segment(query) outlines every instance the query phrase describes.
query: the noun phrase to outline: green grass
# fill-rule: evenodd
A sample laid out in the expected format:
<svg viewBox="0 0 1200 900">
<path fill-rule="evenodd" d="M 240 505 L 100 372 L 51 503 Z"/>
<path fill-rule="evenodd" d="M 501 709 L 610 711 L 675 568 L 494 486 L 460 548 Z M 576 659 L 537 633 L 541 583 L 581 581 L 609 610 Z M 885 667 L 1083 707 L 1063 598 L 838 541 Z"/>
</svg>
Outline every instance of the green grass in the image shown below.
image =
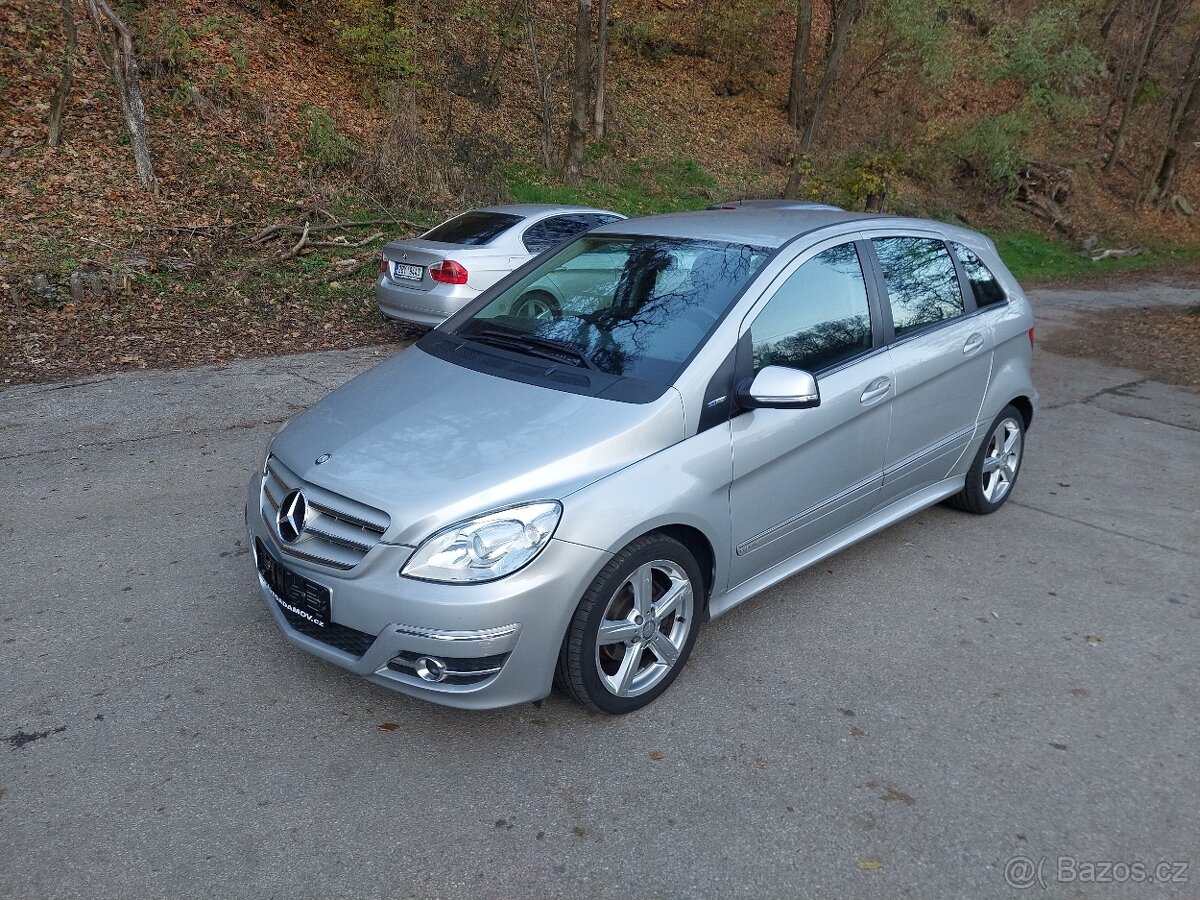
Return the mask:
<svg viewBox="0 0 1200 900">
<path fill-rule="evenodd" d="M 1090 257 L 1077 255 L 1075 245 L 1049 239 L 1033 233 L 1021 231 L 988 231 L 1005 263 L 1018 280 L 1030 282 L 1076 279 L 1150 269 L 1169 263 L 1200 259 L 1200 247 L 1162 244 L 1147 246 L 1143 252 L 1135 256 L 1111 258 L 1093 262 Z"/>
<path fill-rule="evenodd" d="M 629 161 L 619 165 L 615 181 L 603 181 L 585 178 L 574 184 L 563 183 L 559 177 L 534 166 L 514 166 L 505 174 L 508 192 L 513 202 L 587 205 L 610 209 L 632 216 L 687 210 L 701 209 L 711 203 L 717 189 L 716 181 L 692 160 L 682 158 L 655 162 Z"/>
</svg>

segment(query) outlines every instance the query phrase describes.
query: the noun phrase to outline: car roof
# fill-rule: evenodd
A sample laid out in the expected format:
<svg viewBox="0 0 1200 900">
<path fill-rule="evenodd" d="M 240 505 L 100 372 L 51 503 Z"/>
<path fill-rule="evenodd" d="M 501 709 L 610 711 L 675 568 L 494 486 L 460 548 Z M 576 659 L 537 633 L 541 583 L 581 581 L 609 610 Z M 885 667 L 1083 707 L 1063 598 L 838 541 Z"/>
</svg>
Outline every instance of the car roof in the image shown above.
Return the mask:
<svg viewBox="0 0 1200 900">
<path fill-rule="evenodd" d="M 578 213 L 597 213 L 625 217 L 620 213 L 610 210 L 584 206 L 553 204 L 505 204 L 477 208 L 473 211 L 493 212 L 516 215 L 526 218 L 530 218 L 553 214 Z"/>
<path fill-rule="evenodd" d="M 807 210 L 812 209 L 819 209 L 835 211 L 845 211 L 840 207 L 832 204 L 810 201 L 790 200 L 779 198 L 763 198 L 761 199 L 735 199 L 707 206 L 711 210 L 776 209 Z"/>
<path fill-rule="evenodd" d="M 589 234 L 629 234 L 686 238 L 746 244 L 772 248 L 780 246 L 799 235 L 822 227 L 878 217 L 869 214 L 816 210 L 743 209 L 734 214 L 723 210 L 708 210 L 648 216 L 604 225 L 592 230 Z"/>
<path fill-rule="evenodd" d="M 839 225 L 855 224 L 862 228 L 883 228 L 900 231 L 911 230 L 916 232 L 933 230 L 948 238 L 988 247 L 991 243 L 977 232 L 940 222 L 885 214 L 814 209 L 757 208 L 736 211 L 716 210 L 663 214 L 610 223 L 591 230 L 588 235 L 616 234 L 673 237 L 776 248 L 802 235 Z"/>
</svg>

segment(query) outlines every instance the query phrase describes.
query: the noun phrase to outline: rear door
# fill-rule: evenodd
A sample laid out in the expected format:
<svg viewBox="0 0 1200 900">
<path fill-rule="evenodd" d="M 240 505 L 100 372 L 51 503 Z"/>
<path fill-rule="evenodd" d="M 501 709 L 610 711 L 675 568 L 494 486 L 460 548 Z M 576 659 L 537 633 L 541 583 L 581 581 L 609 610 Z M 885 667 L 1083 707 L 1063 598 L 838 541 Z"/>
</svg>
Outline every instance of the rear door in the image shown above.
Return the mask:
<svg viewBox="0 0 1200 900">
<path fill-rule="evenodd" d="M 911 233 L 873 236 L 870 242 L 876 272 L 885 300 L 882 305 L 895 379 L 892 426 L 886 454 L 881 504 L 899 499 L 945 478 L 971 441 L 990 375 L 994 345 L 992 330 L 978 314 L 972 297 L 964 295 L 955 261 L 947 244 L 940 236 Z"/>
<path fill-rule="evenodd" d="M 846 236 L 814 246 L 785 270 L 745 319 L 738 353 L 753 357 L 749 367 L 739 361 L 739 375 L 770 365 L 790 366 L 813 373 L 821 394 L 820 406 L 808 409 L 754 409 L 731 420 L 733 471 L 730 501 L 735 552 L 731 565 L 732 584 L 738 584 L 833 533 L 869 512 L 877 501 L 889 431 L 892 376 L 890 358 L 883 346 L 877 305 L 869 290 L 862 254 L 869 251 L 864 242 Z"/>
</svg>

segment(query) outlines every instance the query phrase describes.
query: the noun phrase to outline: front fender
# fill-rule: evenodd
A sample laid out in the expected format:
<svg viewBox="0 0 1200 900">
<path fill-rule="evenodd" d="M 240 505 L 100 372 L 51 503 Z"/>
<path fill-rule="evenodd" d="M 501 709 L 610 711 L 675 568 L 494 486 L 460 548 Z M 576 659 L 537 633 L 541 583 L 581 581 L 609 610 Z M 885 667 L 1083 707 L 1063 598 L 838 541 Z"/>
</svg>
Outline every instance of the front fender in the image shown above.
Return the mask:
<svg viewBox="0 0 1200 900">
<path fill-rule="evenodd" d="M 643 534 L 671 525 L 687 525 L 703 534 L 714 551 L 713 595 L 721 594 L 727 585 L 731 547 L 729 492 L 732 475 L 730 428 L 727 422 L 682 441 L 579 490 L 563 499 L 564 515 L 555 538 L 615 553 Z"/>
</svg>

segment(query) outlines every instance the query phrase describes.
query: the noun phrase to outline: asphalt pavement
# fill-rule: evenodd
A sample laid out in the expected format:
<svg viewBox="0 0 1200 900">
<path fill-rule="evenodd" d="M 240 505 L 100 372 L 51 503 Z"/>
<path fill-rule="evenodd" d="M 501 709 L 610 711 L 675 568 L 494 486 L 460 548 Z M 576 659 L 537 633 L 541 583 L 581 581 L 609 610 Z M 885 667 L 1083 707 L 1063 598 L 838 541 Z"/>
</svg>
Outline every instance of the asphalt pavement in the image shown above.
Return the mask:
<svg viewBox="0 0 1200 900">
<path fill-rule="evenodd" d="M 262 603 L 242 530 L 242 489 L 276 425 L 381 357 L 367 349 L 246 361 L 227 366 L 110 376 L 0 391 L 0 544 L 6 579 L 0 610 L 0 897 L 890 897 L 1017 897 L 1004 878 L 1033 880 L 1037 897 L 1200 896 L 1200 395 L 1093 361 L 1035 354 L 1042 403 L 1014 499 L 991 518 L 934 507 L 778 586 L 705 627 L 688 666 L 664 698 L 623 719 L 590 714 L 555 693 L 544 703 L 478 714 L 440 708 L 379 689 L 286 644 Z M 1135 289 L 1032 292 L 1041 335 L 1108 305 L 1200 302 L 1200 292 L 1146 283 Z M 1189 880 L 1148 886 L 1120 864 L 1146 864 L 1145 875 Z"/>
</svg>

